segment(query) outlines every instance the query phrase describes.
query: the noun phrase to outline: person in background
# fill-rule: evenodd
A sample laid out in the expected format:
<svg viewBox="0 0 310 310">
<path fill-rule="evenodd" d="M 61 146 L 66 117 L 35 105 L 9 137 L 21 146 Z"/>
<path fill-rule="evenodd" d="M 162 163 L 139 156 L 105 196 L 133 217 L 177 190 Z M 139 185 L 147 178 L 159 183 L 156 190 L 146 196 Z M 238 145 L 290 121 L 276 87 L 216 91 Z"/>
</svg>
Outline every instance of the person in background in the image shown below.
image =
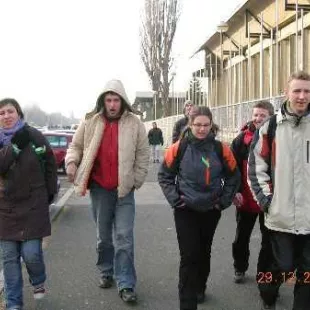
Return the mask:
<svg viewBox="0 0 310 310">
<path fill-rule="evenodd" d="M 157 127 L 157 123 L 155 122 L 152 123 L 153 128 L 149 130 L 148 135 L 149 143 L 151 147 L 152 153 L 153 163 L 159 163 L 160 161 L 160 156 L 159 151 L 160 153 L 160 147 L 163 146 L 164 143 L 162 131 L 161 129 Z"/>
<path fill-rule="evenodd" d="M 100 273 L 99 287 L 104 288 L 110 288 L 113 284 L 115 278 L 120 298 L 125 302 L 136 302 L 137 296 L 135 291 L 136 281 L 136 273 L 134 261 L 134 233 L 135 203 L 134 192 L 141 187 L 147 175 L 149 163 L 149 146 L 145 126 L 132 111 L 129 101 L 122 82 L 118 80 L 109 80 L 98 98 L 94 110 L 88 113 L 77 129 L 66 155 L 66 169 L 69 181 L 74 182 L 78 194 L 85 195 L 88 188 L 90 191 L 91 205 L 97 233 L 97 266 Z"/>
<path fill-rule="evenodd" d="M 293 310 L 308 310 L 310 306 L 310 199 L 309 191 L 310 181 L 310 75 L 302 70 L 291 75 L 287 84 L 286 96 L 287 100 L 283 103 L 279 111 L 261 126 L 254 136 L 249 155 L 248 174 L 248 181 L 255 198 L 265 214 L 265 225 L 269 231 L 269 237 L 271 242 L 273 259 L 270 263 L 267 272 L 261 274 L 258 280 L 260 293 L 263 303 L 262 309 L 276 309 L 276 301 L 280 284 L 292 278 L 295 280 Z"/>
<path fill-rule="evenodd" d="M 172 143 L 174 143 L 180 139 L 181 135 L 186 128 L 188 124 L 189 119 L 189 115 L 194 105 L 193 104 L 191 100 L 186 100 L 184 104 L 184 110 L 183 108 L 184 117 L 178 120 L 175 124 L 173 130 L 172 139 Z"/>
<path fill-rule="evenodd" d="M 42 239 L 51 234 L 51 227 L 49 213 L 49 206 L 57 192 L 57 169 L 53 153 L 47 141 L 41 132 L 25 123 L 22 110 L 18 102 L 10 97 L 0 101 L 0 230 L 0 244 L 4 282 L 6 310 L 23 310 L 23 282 L 21 257 L 25 264 L 33 290 L 34 299 L 44 298 L 46 274 L 42 246 Z"/>
<path fill-rule="evenodd" d="M 193 109 L 189 121 L 189 127 L 179 140 L 167 149 L 158 176 L 159 183 L 166 198 L 173 209 L 178 242 L 181 259 L 179 269 L 179 292 L 180 310 L 197 310 L 197 303 L 204 303 L 206 286 L 210 271 L 211 250 L 214 234 L 223 210 L 230 206 L 240 184 L 240 175 L 235 158 L 229 146 L 215 139 L 218 128 L 213 122 L 212 114 L 209 108 L 202 106 Z"/>
<path fill-rule="evenodd" d="M 236 207 L 236 221 L 237 223 L 235 239 L 232 245 L 232 251 L 234 262 L 234 283 L 242 283 L 245 278 L 245 273 L 248 269 L 250 252 L 249 247 L 250 239 L 257 217 L 259 217 L 260 230 L 262 235 L 261 248 L 258 260 L 257 269 L 257 274 L 260 272 L 266 272 L 266 266 L 269 262 L 271 249 L 270 242 L 268 236 L 268 232 L 264 225 L 264 215 L 254 198 L 247 182 L 247 171 L 249 150 L 255 132 L 268 118 L 274 114 L 274 107 L 269 101 L 260 101 L 253 106 L 252 114 L 252 118 L 242 129 L 240 134 L 232 141 L 231 148 L 237 161 L 242 178 L 242 182 L 239 190 L 234 199 L 234 203 Z"/>
</svg>

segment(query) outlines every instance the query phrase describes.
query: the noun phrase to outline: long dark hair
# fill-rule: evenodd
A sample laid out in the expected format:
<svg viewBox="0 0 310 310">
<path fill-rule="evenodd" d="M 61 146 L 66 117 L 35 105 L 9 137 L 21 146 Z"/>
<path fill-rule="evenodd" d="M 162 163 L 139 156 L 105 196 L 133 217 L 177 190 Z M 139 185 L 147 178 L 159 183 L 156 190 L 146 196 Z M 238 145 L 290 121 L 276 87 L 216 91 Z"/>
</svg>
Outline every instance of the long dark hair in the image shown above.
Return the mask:
<svg viewBox="0 0 310 310">
<path fill-rule="evenodd" d="M 192 125 L 197 116 L 207 116 L 210 120 L 211 124 L 212 122 L 211 130 L 216 136 L 219 130 L 219 126 L 213 122 L 213 116 L 211 111 L 210 108 L 209 108 L 205 106 L 194 106 L 191 111 L 189 117 L 189 125 Z"/>
<path fill-rule="evenodd" d="M 15 99 L 11 98 L 5 98 L 0 101 L 0 108 L 4 107 L 5 106 L 10 104 L 10 105 L 14 106 L 14 107 L 16 110 L 18 114 L 21 119 L 24 119 L 24 114 L 19 104 Z"/>
</svg>

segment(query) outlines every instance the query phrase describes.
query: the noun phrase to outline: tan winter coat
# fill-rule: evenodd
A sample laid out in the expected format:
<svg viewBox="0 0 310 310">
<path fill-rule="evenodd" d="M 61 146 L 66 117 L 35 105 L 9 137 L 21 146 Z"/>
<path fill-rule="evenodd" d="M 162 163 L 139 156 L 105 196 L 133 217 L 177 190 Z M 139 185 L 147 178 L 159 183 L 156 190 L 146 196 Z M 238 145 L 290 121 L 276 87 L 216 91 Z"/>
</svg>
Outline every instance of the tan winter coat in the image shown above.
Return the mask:
<svg viewBox="0 0 310 310">
<path fill-rule="evenodd" d="M 131 191 L 133 187 L 137 189 L 141 187 L 144 181 L 148 171 L 149 159 L 149 149 L 147 136 L 144 124 L 131 112 L 126 109 L 121 117 L 119 121 L 118 140 L 118 197 L 124 197 Z M 102 139 L 105 124 L 102 115 L 102 111 L 88 114 L 85 119 L 79 126 L 73 138 L 73 140 L 67 152 L 65 161 L 66 166 L 70 163 L 74 162 L 78 167 L 74 182 L 76 194 L 85 195 L 88 187 L 89 179 Z M 112 91 L 119 94 L 128 104 L 128 100 L 123 88 L 119 81 L 114 81 L 109 82 L 104 91 L 99 97 L 97 103 L 97 107 L 100 99 L 105 92 Z"/>
</svg>

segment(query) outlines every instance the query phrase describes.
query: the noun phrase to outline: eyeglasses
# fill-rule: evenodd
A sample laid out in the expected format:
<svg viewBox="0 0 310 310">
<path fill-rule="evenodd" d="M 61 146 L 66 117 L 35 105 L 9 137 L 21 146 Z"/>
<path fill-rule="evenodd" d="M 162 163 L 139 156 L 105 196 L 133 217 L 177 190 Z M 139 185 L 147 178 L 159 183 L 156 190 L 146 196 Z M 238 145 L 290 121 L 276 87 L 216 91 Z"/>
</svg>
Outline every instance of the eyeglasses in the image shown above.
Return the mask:
<svg viewBox="0 0 310 310">
<path fill-rule="evenodd" d="M 207 128 L 211 126 L 211 122 L 210 124 L 202 124 L 198 123 L 196 124 L 192 124 L 193 126 L 199 129 L 202 128 Z"/>
</svg>

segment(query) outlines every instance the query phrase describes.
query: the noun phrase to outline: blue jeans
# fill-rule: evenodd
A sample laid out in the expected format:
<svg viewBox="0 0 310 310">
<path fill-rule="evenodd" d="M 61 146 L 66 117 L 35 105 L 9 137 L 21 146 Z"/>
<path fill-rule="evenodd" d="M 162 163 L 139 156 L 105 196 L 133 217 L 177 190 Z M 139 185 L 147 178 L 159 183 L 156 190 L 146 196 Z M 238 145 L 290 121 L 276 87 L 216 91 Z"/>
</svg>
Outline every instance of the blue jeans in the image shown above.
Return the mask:
<svg viewBox="0 0 310 310">
<path fill-rule="evenodd" d="M 4 284 L 6 304 L 6 309 L 17 308 L 22 309 L 23 305 L 23 284 L 21 260 L 22 257 L 28 273 L 30 282 L 33 286 L 37 286 L 45 282 L 46 278 L 45 267 L 43 258 L 42 243 L 42 239 L 31 239 L 33 240 L 19 241 L 10 241 L 0 240 L 0 246 L 3 262 Z"/>
<path fill-rule="evenodd" d="M 134 190 L 122 198 L 118 198 L 116 190 L 109 191 L 103 188 L 93 181 L 90 187 L 90 194 L 92 205 L 93 216 L 96 224 L 97 244 L 97 266 L 100 272 L 101 277 L 114 275 L 118 289 L 129 288 L 135 288 L 136 282 L 136 273 L 134 263 L 134 235 L 133 231 L 134 227 L 135 207 Z"/>
</svg>

